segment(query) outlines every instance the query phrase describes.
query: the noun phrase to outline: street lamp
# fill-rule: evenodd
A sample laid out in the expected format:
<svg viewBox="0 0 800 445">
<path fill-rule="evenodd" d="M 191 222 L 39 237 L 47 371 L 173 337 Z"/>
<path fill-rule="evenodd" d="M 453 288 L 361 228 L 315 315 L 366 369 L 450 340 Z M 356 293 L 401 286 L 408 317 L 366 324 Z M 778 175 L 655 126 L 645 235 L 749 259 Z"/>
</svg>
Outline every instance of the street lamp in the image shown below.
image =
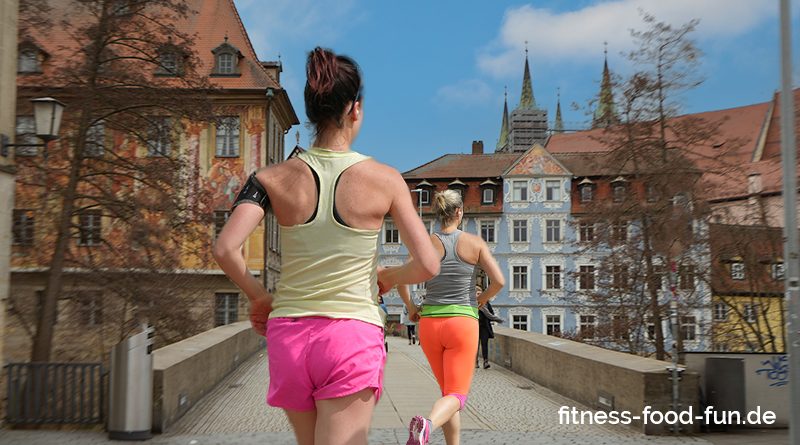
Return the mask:
<svg viewBox="0 0 800 445">
<path fill-rule="evenodd" d="M 269 211 L 265 211 L 264 220 L 263 253 L 263 264 L 262 279 L 264 288 L 269 290 L 268 283 L 268 261 L 269 243 L 272 227 L 269 218 Z M 265 127 L 268 135 L 271 128 L 270 123 L 270 115 L 272 102 L 275 96 L 275 89 L 272 87 L 267 87 L 265 95 L 267 100 L 266 109 L 266 123 Z M 264 165 L 267 166 L 269 162 L 269 141 L 275 138 L 267 137 L 266 152 L 264 158 Z"/>
<path fill-rule="evenodd" d="M 51 97 L 31 99 L 34 107 L 35 130 L 36 136 L 42 139 L 43 143 L 39 144 L 23 143 L 25 144 L 13 144 L 9 143 L 9 137 L 0 133 L 0 155 L 7 157 L 9 153 L 8 148 L 24 146 L 29 147 L 42 147 L 46 146 L 47 142 L 58 139 L 58 135 L 65 105 L 59 101 Z"/>
<path fill-rule="evenodd" d="M 422 218 L 422 207 L 421 209 L 422 201 L 422 197 L 421 193 L 426 190 L 420 188 L 416 188 L 411 190 L 411 192 L 415 192 L 418 193 L 418 206 L 419 216 L 421 220 Z"/>
</svg>

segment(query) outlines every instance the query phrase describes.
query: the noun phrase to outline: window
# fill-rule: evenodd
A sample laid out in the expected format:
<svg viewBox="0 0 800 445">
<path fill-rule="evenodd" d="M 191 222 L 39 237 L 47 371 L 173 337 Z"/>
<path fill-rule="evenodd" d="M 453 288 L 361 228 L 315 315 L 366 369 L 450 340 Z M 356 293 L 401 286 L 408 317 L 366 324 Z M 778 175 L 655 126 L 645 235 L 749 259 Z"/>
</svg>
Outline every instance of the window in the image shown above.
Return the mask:
<svg viewBox="0 0 800 445">
<path fill-rule="evenodd" d="M 164 76 L 174 76 L 180 73 L 181 69 L 179 62 L 179 54 L 174 50 L 163 50 L 159 55 L 159 66 L 155 73 Z"/>
<path fill-rule="evenodd" d="M 622 202 L 626 199 L 627 189 L 626 185 L 621 181 L 612 183 L 612 196 L 613 202 L 618 203 Z"/>
<path fill-rule="evenodd" d="M 82 324 L 86 326 L 96 326 L 102 324 L 102 293 L 99 291 L 80 291 L 75 297 L 75 301 L 77 304 L 77 310 L 79 319 Z"/>
<path fill-rule="evenodd" d="M 17 72 L 22 74 L 41 73 L 41 65 L 39 56 L 40 52 L 33 48 L 28 48 L 26 49 L 21 49 L 18 54 L 18 65 Z"/>
<path fill-rule="evenodd" d="M 784 279 L 784 264 L 782 263 L 775 263 L 771 264 L 771 275 L 774 281 L 779 281 Z"/>
<path fill-rule="evenodd" d="M 115 16 L 123 16 L 131 13 L 131 0 L 115 0 L 111 2 L 110 15 Z"/>
<path fill-rule="evenodd" d="M 215 293 L 215 326 L 220 326 L 230 324 L 238 321 L 238 303 L 239 295 L 236 293 Z"/>
<path fill-rule="evenodd" d="M 512 200 L 516 202 L 528 202 L 528 181 L 512 181 L 512 187 L 513 191 Z"/>
<path fill-rule="evenodd" d="M 696 317 L 692 316 L 682 316 L 681 319 L 681 336 L 684 341 L 691 341 L 696 340 L 696 332 L 697 326 L 696 321 Z"/>
<path fill-rule="evenodd" d="M 581 337 L 585 339 L 594 339 L 596 335 L 596 315 L 579 315 L 579 332 Z"/>
<path fill-rule="evenodd" d="M 646 326 L 646 339 L 649 341 L 655 341 L 656 339 L 656 326 L 654 322 L 648 321 L 647 325 Z"/>
<path fill-rule="evenodd" d="M 523 243 L 528 243 L 528 220 L 513 220 L 512 231 L 512 242 Z"/>
<path fill-rule="evenodd" d="M 545 183 L 546 201 L 561 201 L 561 181 L 555 180 L 546 180 Z"/>
<path fill-rule="evenodd" d="M 728 318 L 728 308 L 727 303 L 719 302 L 714 304 L 714 321 L 726 321 Z"/>
<path fill-rule="evenodd" d="M 553 266 L 545 266 L 545 288 L 549 290 L 556 290 L 561 289 L 561 266 L 555 265 Z"/>
<path fill-rule="evenodd" d="M 103 121 L 99 121 L 87 128 L 86 133 L 84 149 L 84 157 L 103 157 L 105 146 L 105 126 Z"/>
<path fill-rule="evenodd" d="M 623 243 L 627 241 L 628 233 L 628 226 L 627 221 L 617 221 L 612 224 L 611 231 L 611 240 L 612 244 Z"/>
<path fill-rule="evenodd" d="M 93 246 L 101 243 L 101 212 L 98 210 L 84 210 L 79 215 L 79 234 L 78 245 L 85 246 Z"/>
<path fill-rule="evenodd" d="M 595 227 L 594 223 L 586 222 L 580 222 L 579 225 L 579 242 L 590 242 L 594 241 L 594 237 Z"/>
<path fill-rule="evenodd" d="M 147 144 L 148 156 L 153 157 L 166 156 L 170 156 L 172 143 L 171 118 L 162 116 L 151 117 L 147 134 Z"/>
<path fill-rule="evenodd" d="M 561 220 L 546 220 L 546 242 L 561 242 Z"/>
<path fill-rule="evenodd" d="M 33 211 L 15 209 L 13 212 L 12 240 L 13 245 L 32 245 L 34 238 L 34 220 Z"/>
<path fill-rule="evenodd" d="M 582 203 L 591 202 L 593 199 L 593 195 L 594 189 L 592 184 L 585 184 L 580 186 L 580 200 Z"/>
<path fill-rule="evenodd" d="M 742 313 L 744 318 L 746 322 L 751 323 L 755 323 L 757 320 L 757 304 L 751 303 L 747 303 L 743 305 L 743 309 Z"/>
<path fill-rule="evenodd" d="M 612 335 L 615 340 L 625 340 L 629 339 L 630 325 L 629 321 L 627 316 L 623 315 L 614 315 L 612 318 Z"/>
<path fill-rule="evenodd" d="M 224 116 L 219 118 L 216 128 L 216 157 L 239 157 L 240 124 L 240 118 L 237 116 Z"/>
<path fill-rule="evenodd" d="M 419 198 L 418 198 L 421 205 L 429 205 L 431 201 L 430 200 L 430 191 L 426 189 L 422 189 L 419 193 Z"/>
<path fill-rule="evenodd" d="M 214 211 L 214 236 L 215 240 L 218 237 L 230 216 L 231 212 L 227 210 L 223 210 L 219 211 Z"/>
<path fill-rule="evenodd" d="M 718 342 L 720 343 L 714 343 L 712 347 L 713 352 L 729 352 L 729 348 L 728 344 L 723 342 Z"/>
<path fill-rule="evenodd" d="M 546 325 L 546 335 L 553 335 L 558 336 L 561 332 L 561 315 L 546 315 L 545 323 Z"/>
<path fill-rule="evenodd" d="M 659 193 L 655 185 L 651 184 L 647 184 L 645 192 L 646 196 L 646 201 L 650 203 L 656 202 L 658 200 L 659 194 Z"/>
<path fill-rule="evenodd" d="M 512 286 L 511 290 L 528 290 L 528 266 L 512 266 Z"/>
<path fill-rule="evenodd" d="M 683 265 L 679 267 L 679 288 L 683 290 L 693 290 L 695 287 L 695 265 Z"/>
<path fill-rule="evenodd" d="M 626 289 L 628 285 L 629 278 L 628 271 L 628 267 L 624 265 L 614 265 L 612 271 L 612 286 L 617 289 Z"/>
<path fill-rule="evenodd" d="M 15 147 L 15 152 L 16 156 L 36 156 L 38 153 L 38 147 L 33 145 L 38 143 L 35 133 L 36 133 L 34 116 L 17 116 L 16 121 L 16 129 L 15 131 L 17 144 L 33 144 L 30 146 L 19 146 Z"/>
<path fill-rule="evenodd" d="M 578 279 L 578 290 L 595 290 L 595 266 L 591 265 L 585 265 L 579 266 Z"/>
<path fill-rule="evenodd" d="M 744 263 L 739 262 L 731 263 L 731 278 L 734 280 L 745 280 L 745 267 Z"/>
<path fill-rule="evenodd" d="M 494 189 L 488 188 L 484 188 L 482 194 L 482 204 L 493 204 L 494 202 Z"/>
<path fill-rule="evenodd" d="M 234 74 L 234 55 L 229 53 L 224 53 L 219 55 L 217 60 L 218 66 L 218 74 Z"/>
<path fill-rule="evenodd" d="M 390 221 L 386 221 L 384 225 L 384 244 L 399 244 L 400 242 L 399 235 L 399 231 L 396 227 L 394 223 Z"/>
<path fill-rule="evenodd" d="M 680 193 L 675 194 L 673 198 L 672 203 L 674 207 L 683 208 L 685 209 L 688 208 L 690 203 L 687 193 L 683 192 L 678 192 Z"/>
<path fill-rule="evenodd" d="M 495 225 L 494 221 L 488 220 L 481 220 L 480 223 L 480 233 L 481 237 L 485 242 L 490 243 L 496 243 L 495 234 Z"/>
<path fill-rule="evenodd" d="M 528 315 L 511 315 L 512 327 L 514 329 L 526 331 L 529 331 L 528 324 Z"/>
</svg>

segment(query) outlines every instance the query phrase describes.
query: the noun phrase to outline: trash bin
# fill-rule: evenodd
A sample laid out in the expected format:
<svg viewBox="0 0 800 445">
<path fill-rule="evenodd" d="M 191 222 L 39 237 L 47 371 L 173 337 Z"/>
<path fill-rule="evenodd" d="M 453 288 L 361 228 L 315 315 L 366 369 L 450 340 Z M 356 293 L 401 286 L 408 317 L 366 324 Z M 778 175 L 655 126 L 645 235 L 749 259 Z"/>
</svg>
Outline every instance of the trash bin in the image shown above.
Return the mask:
<svg viewBox="0 0 800 445">
<path fill-rule="evenodd" d="M 113 347 L 111 353 L 109 392 L 109 413 L 108 424 L 109 438 L 115 440 L 146 440 L 151 438 L 152 416 L 152 393 L 153 371 L 152 346 L 153 328 L 145 325 L 140 333 L 134 335 L 124 340 Z"/>
</svg>

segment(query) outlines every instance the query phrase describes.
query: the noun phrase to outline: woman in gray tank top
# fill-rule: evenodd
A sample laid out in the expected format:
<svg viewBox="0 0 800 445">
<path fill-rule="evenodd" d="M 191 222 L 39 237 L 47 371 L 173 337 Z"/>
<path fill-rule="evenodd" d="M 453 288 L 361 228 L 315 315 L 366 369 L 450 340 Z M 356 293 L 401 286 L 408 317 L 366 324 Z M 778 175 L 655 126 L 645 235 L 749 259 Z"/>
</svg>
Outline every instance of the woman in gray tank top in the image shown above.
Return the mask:
<svg viewBox="0 0 800 445">
<path fill-rule="evenodd" d="M 431 431 L 441 427 L 448 445 L 458 443 L 460 434 L 460 412 L 466 402 L 474 371 L 472 364 L 477 351 L 478 333 L 478 309 L 497 294 L 504 284 L 505 280 L 487 245 L 481 238 L 458 229 L 463 217 L 463 205 L 460 193 L 451 189 L 435 194 L 435 207 L 441 223 L 441 230 L 431 235 L 431 241 L 441 258 L 440 273 L 426 283 L 426 295 L 420 313 L 409 301 L 405 301 L 411 320 L 419 319 L 419 335 L 420 343 L 440 387 L 442 396 L 435 404 L 427 417 L 416 416 L 410 421 L 408 445 L 426 445 Z M 480 297 L 476 298 L 475 283 L 479 267 L 486 271 L 491 283 Z"/>
</svg>

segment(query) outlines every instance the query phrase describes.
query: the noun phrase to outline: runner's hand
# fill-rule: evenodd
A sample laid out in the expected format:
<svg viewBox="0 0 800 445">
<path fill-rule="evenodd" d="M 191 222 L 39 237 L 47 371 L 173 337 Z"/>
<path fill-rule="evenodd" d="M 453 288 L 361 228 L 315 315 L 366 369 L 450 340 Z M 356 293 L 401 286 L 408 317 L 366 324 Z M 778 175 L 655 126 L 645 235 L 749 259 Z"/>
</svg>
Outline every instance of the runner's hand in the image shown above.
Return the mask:
<svg viewBox="0 0 800 445">
<path fill-rule="evenodd" d="M 266 326 L 269 315 L 272 309 L 272 297 L 268 295 L 251 300 L 250 301 L 250 319 L 251 325 L 255 332 L 262 336 L 266 336 Z"/>
<path fill-rule="evenodd" d="M 391 290 L 394 286 L 390 286 L 381 280 L 381 277 L 389 268 L 382 266 L 378 266 L 377 270 L 379 293 L 380 296 L 386 293 Z"/>
</svg>

